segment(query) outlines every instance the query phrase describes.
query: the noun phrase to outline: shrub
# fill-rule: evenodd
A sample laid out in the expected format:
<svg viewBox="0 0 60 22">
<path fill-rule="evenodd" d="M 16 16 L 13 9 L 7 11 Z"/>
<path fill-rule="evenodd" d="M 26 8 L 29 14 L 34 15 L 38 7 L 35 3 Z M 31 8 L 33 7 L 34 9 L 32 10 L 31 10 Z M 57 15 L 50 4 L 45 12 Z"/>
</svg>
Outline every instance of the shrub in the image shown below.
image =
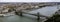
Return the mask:
<svg viewBox="0 0 60 22">
<path fill-rule="evenodd" d="M 53 16 L 46 21 L 44 22 L 60 22 L 60 15 L 58 14 L 54 14 Z"/>
</svg>

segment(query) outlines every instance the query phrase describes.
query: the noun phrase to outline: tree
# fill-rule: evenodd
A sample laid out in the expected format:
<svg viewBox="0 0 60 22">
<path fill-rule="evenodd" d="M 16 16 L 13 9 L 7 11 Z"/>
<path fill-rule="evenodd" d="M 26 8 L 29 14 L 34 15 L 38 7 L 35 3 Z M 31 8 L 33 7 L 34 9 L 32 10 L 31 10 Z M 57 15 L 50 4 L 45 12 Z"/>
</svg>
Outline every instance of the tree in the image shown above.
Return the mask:
<svg viewBox="0 0 60 22">
<path fill-rule="evenodd" d="M 49 19 L 46 21 L 44 22 L 60 22 L 60 15 L 58 14 L 53 15 L 50 19 Z"/>
<path fill-rule="evenodd" d="M 9 5 L 5 6 L 10 9 L 8 11 L 10 12 L 15 10 L 15 6 Z"/>
</svg>

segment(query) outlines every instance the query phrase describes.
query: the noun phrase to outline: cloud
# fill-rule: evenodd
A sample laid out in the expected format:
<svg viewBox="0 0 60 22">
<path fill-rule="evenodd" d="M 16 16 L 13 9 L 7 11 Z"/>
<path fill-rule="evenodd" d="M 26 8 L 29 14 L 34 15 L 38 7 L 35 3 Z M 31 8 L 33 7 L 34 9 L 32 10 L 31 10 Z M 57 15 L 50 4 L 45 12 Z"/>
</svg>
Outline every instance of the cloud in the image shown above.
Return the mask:
<svg viewBox="0 0 60 22">
<path fill-rule="evenodd" d="M 0 2 L 60 2 L 60 0 L 0 0 Z"/>
</svg>

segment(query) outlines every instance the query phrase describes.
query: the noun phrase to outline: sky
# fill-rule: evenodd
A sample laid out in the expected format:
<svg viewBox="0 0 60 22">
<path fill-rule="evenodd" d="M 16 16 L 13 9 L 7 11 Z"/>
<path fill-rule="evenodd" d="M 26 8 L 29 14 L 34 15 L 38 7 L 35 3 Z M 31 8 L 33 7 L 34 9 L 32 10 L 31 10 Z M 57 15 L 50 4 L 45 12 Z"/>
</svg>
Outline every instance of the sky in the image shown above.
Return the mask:
<svg viewBox="0 0 60 22">
<path fill-rule="evenodd" d="M 0 0 L 0 2 L 60 2 L 60 0 Z"/>
</svg>

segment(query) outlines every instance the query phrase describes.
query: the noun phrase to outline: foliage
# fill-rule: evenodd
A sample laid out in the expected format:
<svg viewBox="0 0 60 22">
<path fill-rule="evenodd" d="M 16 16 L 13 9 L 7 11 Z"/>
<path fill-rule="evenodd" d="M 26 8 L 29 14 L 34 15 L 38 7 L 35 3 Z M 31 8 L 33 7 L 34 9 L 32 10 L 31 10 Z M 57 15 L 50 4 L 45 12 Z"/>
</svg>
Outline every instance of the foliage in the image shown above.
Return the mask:
<svg viewBox="0 0 60 22">
<path fill-rule="evenodd" d="M 60 22 L 60 15 L 58 14 L 54 14 L 51 18 L 44 22 Z"/>
</svg>

